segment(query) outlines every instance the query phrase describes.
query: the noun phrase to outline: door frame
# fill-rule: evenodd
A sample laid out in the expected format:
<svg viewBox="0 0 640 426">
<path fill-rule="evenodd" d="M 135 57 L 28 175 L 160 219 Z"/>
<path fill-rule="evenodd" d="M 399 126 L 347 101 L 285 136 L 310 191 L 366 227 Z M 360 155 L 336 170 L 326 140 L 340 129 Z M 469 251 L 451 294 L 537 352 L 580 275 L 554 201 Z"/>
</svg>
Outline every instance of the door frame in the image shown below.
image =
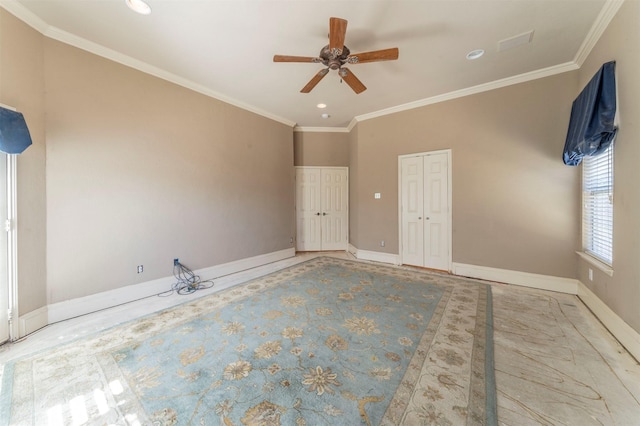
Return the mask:
<svg viewBox="0 0 640 426">
<path fill-rule="evenodd" d="M 17 276 L 18 272 L 17 261 L 17 193 L 16 178 L 17 156 L 12 154 L 5 154 L 6 168 L 6 173 L 3 177 L 6 191 L 6 219 L 2 226 L 7 238 L 4 253 L 0 252 L 6 257 L 6 275 L 0 278 L 0 285 L 7 287 L 1 290 L 6 293 L 6 306 L 0 306 L 0 309 L 6 309 L 7 331 L 6 341 L 2 335 L 0 338 L 0 343 L 7 341 L 15 341 L 20 337 L 20 333 L 18 317 L 18 281 Z M 2 315 L 3 321 L 6 316 Z"/>
<path fill-rule="evenodd" d="M 453 244 L 452 237 L 452 230 L 453 226 L 452 221 L 452 149 L 447 149 L 408 154 L 398 155 L 398 236 L 399 246 L 398 264 L 403 265 L 403 241 L 402 236 L 403 232 L 402 213 L 402 162 L 403 158 L 420 157 L 431 155 L 442 154 L 447 154 L 447 192 L 448 216 L 447 237 L 449 242 L 448 257 L 448 271 L 451 272 L 453 264 L 452 259 Z"/>
<path fill-rule="evenodd" d="M 8 272 L 7 283 L 9 287 L 9 317 L 10 321 L 9 328 L 9 338 L 11 342 L 20 338 L 18 299 L 18 258 L 17 217 L 17 155 L 11 154 L 6 156 L 8 160 L 7 169 L 7 178 L 8 212 L 6 228 L 8 233 Z"/>
</svg>

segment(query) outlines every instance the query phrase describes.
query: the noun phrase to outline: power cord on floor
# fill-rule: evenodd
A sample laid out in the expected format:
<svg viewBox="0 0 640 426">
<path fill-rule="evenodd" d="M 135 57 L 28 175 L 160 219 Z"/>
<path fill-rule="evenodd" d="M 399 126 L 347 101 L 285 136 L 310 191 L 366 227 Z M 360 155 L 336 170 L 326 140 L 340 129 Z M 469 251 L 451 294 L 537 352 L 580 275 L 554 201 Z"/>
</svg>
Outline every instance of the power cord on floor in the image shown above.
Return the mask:
<svg viewBox="0 0 640 426">
<path fill-rule="evenodd" d="M 175 279 L 176 277 L 177 282 L 173 284 L 171 290 L 157 295 L 165 297 L 171 295 L 174 291 L 181 295 L 190 294 L 198 290 L 207 289 L 213 287 L 215 281 L 211 280 L 206 280 L 202 281 L 200 277 L 187 267 L 176 260 L 174 263 L 173 272 Z"/>
</svg>

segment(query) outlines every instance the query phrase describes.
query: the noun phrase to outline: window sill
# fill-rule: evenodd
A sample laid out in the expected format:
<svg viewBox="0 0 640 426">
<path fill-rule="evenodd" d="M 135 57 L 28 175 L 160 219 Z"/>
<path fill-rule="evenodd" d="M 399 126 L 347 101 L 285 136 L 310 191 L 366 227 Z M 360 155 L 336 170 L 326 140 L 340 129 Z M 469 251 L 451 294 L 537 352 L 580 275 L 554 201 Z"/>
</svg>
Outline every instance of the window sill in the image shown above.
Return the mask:
<svg viewBox="0 0 640 426">
<path fill-rule="evenodd" d="M 583 259 L 590 264 L 606 274 L 612 278 L 614 271 L 612 267 L 600 261 L 594 257 L 586 253 L 581 251 L 575 252 Z"/>
</svg>

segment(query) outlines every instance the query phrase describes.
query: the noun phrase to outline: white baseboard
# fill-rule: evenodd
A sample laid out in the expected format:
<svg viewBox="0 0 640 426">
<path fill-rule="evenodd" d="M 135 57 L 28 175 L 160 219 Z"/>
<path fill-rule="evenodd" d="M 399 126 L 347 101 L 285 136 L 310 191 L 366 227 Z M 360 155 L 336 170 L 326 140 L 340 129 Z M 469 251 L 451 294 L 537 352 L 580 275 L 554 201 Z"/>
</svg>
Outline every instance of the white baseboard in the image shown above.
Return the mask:
<svg viewBox="0 0 640 426">
<path fill-rule="evenodd" d="M 574 279 L 522 272 L 481 266 L 457 263 L 453 262 L 452 273 L 456 275 L 522 286 L 576 295 L 578 294 L 578 280 Z"/>
<path fill-rule="evenodd" d="M 452 273 L 456 275 L 516 285 L 577 295 L 633 357 L 640 361 L 640 334 L 627 324 L 579 280 L 459 263 L 453 262 Z M 19 317 L 19 336 L 23 337 L 49 324 L 153 295 L 168 289 L 175 281 L 174 276 L 160 279 L 45 306 Z M 239 272 L 295 256 L 295 248 L 291 248 L 278 251 L 193 271 L 204 279 L 212 279 Z M 399 255 L 357 249 L 350 243 L 347 250 L 359 259 L 399 265 Z"/>
<path fill-rule="evenodd" d="M 577 295 L 583 302 L 636 360 L 640 361 L 640 334 L 636 331 L 614 312 L 597 296 L 587 287 L 583 283 L 579 281 Z"/>
<path fill-rule="evenodd" d="M 24 315 L 19 316 L 19 334 L 18 338 L 23 337 L 40 329 L 48 325 L 48 306 L 44 306 L 40 308 L 30 312 Z"/>
<path fill-rule="evenodd" d="M 358 249 L 349 243 L 348 251 L 354 255 L 357 259 L 364 260 L 373 261 L 392 264 L 397 265 L 399 264 L 399 255 L 386 253 L 363 250 Z"/>
<path fill-rule="evenodd" d="M 48 324 L 72 318 L 158 294 L 169 289 L 175 282 L 175 278 L 171 276 L 95 294 L 52 304 L 47 306 Z M 269 253 L 193 271 L 204 280 L 217 278 L 295 256 L 295 248 L 290 248 Z"/>
<path fill-rule="evenodd" d="M 264 265 L 295 256 L 296 252 L 294 247 L 278 251 L 230 262 L 198 270 L 195 272 L 204 279 L 212 279 Z"/>
<path fill-rule="evenodd" d="M 50 324 L 76 317 L 136 300 L 154 295 L 171 288 L 171 286 L 175 281 L 175 277 L 167 277 L 158 279 L 103 292 L 51 304 L 48 305 L 48 323 Z"/>
</svg>

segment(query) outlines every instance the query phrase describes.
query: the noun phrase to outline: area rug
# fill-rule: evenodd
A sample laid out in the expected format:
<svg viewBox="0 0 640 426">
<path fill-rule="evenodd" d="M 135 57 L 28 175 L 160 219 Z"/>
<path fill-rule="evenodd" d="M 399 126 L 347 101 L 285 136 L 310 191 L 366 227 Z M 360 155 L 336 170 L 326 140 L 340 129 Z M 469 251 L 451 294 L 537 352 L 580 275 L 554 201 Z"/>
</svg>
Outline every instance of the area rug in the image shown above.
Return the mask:
<svg viewBox="0 0 640 426">
<path fill-rule="evenodd" d="M 490 286 L 476 281 L 375 264 L 320 257 L 254 280 L 38 354 L 5 365 L 0 396 L 0 418 L 12 425 L 90 424 L 169 425 L 433 425 L 496 424 Z"/>
</svg>

